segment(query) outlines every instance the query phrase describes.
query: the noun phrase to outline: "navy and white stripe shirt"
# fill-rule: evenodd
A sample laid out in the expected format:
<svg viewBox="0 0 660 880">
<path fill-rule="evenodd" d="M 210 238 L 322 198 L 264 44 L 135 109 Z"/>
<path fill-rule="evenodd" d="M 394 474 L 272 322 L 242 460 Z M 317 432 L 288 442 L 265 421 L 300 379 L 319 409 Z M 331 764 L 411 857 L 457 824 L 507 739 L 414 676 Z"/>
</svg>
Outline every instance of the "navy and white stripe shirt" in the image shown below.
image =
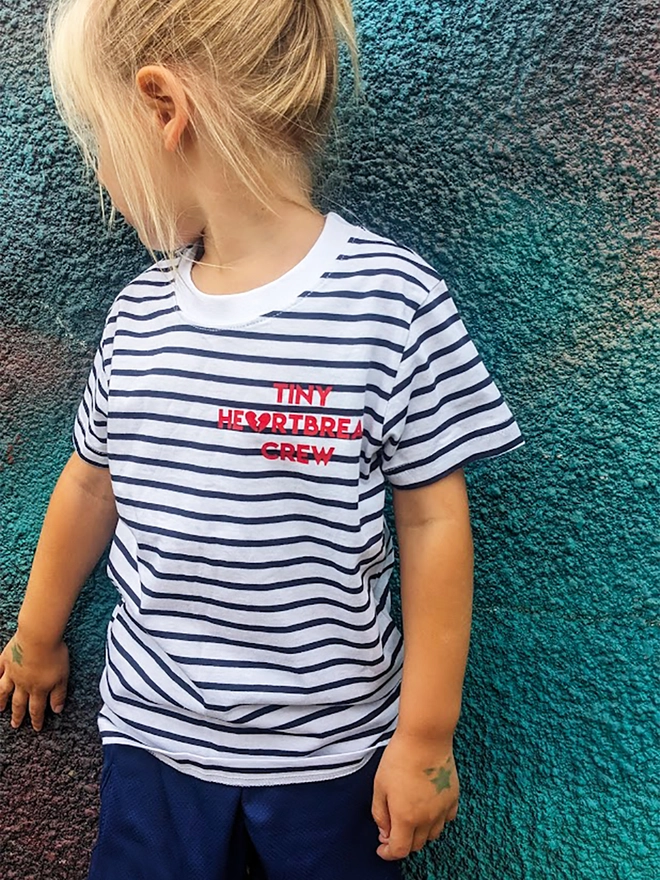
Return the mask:
<svg viewBox="0 0 660 880">
<path fill-rule="evenodd" d="M 478 354 L 438 273 L 414 252 L 331 213 L 309 255 L 284 276 L 260 288 L 229 296 L 203 294 L 191 281 L 192 247 L 180 252 L 177 271 L 161 260 L 128 285 L 112 305 L 74 428 L 75 446 L 84 461 L 110 469 L 119 518 L 107 569 L 121 596 L 109 625 L 99 724 L 104 742 L 139 746 L 194 777 L 240 785 L 262 785 L 334 778 L 355 771 L 392 735 L 396 722 L 402 663 L 402 637 L 391 619 L 388 583 L 395 560 L 384 514 L 386 481 L 401 489 L 424 486 L 475 459 L 505 452 L 522 444 L 519 429 Z"/>
</svg>

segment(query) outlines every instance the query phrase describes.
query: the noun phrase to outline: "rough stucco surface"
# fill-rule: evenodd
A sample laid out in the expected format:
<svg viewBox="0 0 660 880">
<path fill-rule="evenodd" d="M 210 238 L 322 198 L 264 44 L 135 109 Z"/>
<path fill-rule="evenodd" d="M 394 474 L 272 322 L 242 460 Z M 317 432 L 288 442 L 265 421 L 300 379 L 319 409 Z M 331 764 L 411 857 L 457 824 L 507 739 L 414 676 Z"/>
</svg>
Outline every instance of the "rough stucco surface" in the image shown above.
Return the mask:
<svg viewBox="0 0 660 880">
<path fill-rule="evenodd" d="M 657 161 L 659 8 L 657 0 L 509 1 L 356 0 L 367 104 L 350 104 L 350 80 L 344 88 L 339 128 L 328 150 L 320 196 L 324 207 L 339 209 L 417 249 L 441 270 L 482 353 L 515 411 L 528 440 L 524 451 L 470 469 L 477 557 L 474 635 L 456 751 L 464 788 L 459 818 L 441 840 L 407 862 L 406 877 L 445 880 L 652 880 L 660 876 L 657 688 L 660 551 L 658 435 L 660 427 Z M 104 233 L 94 195 L 55 116 L 39 43 L 44 3 L 33 0 L 0 0 L 0 432 L 2 641 L 11 633 L 50 490 L 68 454 L 71 422 L 107 307 L 119 289 L 148 261 L 129 229 Z M 0 722 L 0 875 L 5 879 L 83 880 L 95 831 L 100 753 L 94 725 L 104 629 L 113 593 L 100 567 L 81 597 L 69 630 L 74 672 L 67 712 L 40 735 Z"/>
</svg>

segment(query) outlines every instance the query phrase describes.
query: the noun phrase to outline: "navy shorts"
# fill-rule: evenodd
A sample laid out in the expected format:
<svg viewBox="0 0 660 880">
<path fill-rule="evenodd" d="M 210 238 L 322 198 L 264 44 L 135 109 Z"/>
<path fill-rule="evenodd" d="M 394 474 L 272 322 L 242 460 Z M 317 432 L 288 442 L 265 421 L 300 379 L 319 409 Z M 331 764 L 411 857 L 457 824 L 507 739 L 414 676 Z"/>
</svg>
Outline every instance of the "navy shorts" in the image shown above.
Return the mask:
<svg viewBox="0 0 660 880">
<path fill-rule="evenodd" d="M 98 839 L 93 852 L 88 880 L 295 880 L 401 880 L 399 863 L 383 861 L 376 853 L 379 833 L 371 815 L 372 786 L 382 749 L 359 771 L 335 780 L 257 787 L 237 787 L 199 780 L 174 769 L 140 748 L 120 745 L 105 746 L 101 785 L 101 807 Z"/>
</svg>

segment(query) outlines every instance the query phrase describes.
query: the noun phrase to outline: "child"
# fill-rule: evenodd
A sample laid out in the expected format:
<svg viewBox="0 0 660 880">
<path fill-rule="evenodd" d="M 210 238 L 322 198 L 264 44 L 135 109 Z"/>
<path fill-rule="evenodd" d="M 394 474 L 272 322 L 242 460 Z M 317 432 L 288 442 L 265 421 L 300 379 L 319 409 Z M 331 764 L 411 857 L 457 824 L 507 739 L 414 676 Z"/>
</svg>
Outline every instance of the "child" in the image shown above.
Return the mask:
<svg viewBox="0 0 660 880">
<path fill-rule="evenodd" d="M 336 92 L 338 36 L 356 52 L 350 0 L 61 0 L 51 15 L 50 65 L 59 108 L 113 201 L 149 250 L 167 254 L 125 288 L 111 307 L 74 429 L 75 449 L 57 484 L 44 522 L 16 632 L 1 656 L 0 706 L 11 696 L 14 727 L 29 713 L 34 729 L 41 730 L 46 706 L 63 711 L 69 660 L 62 636 L 76 595 L 112 537 L 108 571 L 120 594 L 108 630 L 99 724 L 104 748 L 99 835 L 88 876 L 94 880 L 217 880 L 242 876 L 248 846 L 254 854 L 251 877 L 374 880 L 399 876 L 397 861 L 437 837 L 457 813 L 459 784 L 452 753 L 470 632 L 472 553 L 463 465 L 520 446 L 520 432 L 462 325 L 442 279 L 418 254 L 332 213 L 324 216 L 311 204 L 311 162 L 330 121 Z M 386 482 L 393 486 L 406 647 L 390 616 L 389 578 L 395 561 L 384 512 Z"/>
</svg>

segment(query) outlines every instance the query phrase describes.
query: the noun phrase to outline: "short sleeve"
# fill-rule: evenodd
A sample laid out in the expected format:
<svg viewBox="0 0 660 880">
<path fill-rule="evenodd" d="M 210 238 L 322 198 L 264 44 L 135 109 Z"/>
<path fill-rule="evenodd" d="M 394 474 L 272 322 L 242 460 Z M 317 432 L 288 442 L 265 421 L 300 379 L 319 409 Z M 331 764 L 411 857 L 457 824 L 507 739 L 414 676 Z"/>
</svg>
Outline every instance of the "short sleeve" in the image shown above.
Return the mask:
<svg viewBox="0 0 660 880">
<path fill-rule="evenodd" d="M 416 488 L 433 482 L 474 460 L 502 454 L 524 444 L 520 430 L 469 336 L 445 284 L 441 280 L 414 314 L 392 393 L 388 403 L 383 428 L 383 473 L 396 488 Z"/>
<path fill-rule="evenodd" d="M 95 355 L 86 386 L 78 410 L 73 431 L 73 440 L 75 448 L 81 458 L 90 464 L 101 467 L 107 467 L 107 428 L 109 389 L 108 374 L 114 331 L 115 319 L 109 317 L 106 323 L 103 336 Z"/>
</svg>

